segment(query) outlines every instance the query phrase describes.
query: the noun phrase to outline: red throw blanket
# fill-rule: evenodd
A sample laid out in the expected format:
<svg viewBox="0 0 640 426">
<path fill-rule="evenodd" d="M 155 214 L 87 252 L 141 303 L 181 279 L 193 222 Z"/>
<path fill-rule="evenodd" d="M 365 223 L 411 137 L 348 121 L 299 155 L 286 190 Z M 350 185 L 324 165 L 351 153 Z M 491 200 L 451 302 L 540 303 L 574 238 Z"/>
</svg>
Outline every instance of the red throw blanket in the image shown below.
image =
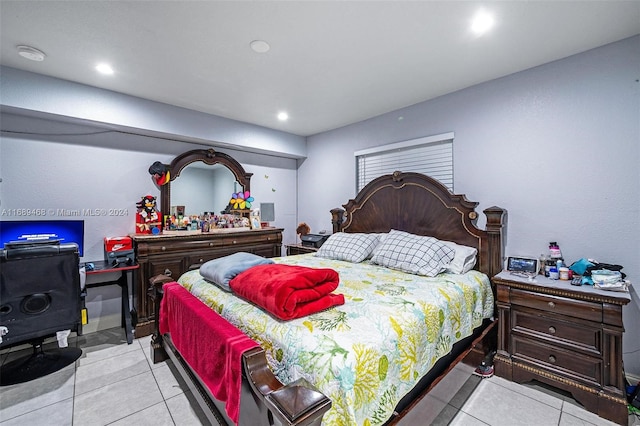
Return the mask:
<svg viewBox="0 0 640 426">
<path fill-rule="evenodd" d="M 226 403 L 225 407 L 229 418 L 237 424 L 239 415 L 242 373 L 242 353 L 259 345 L 178 284 L 174 282 L 163 285 L 164 294 L 160 308 L 159 330 L 161 334 L 170 332 L 172 341 L 182 356 L 203 381 L 216 399 Z"/>
<path fill-rule="evenodd" d="M 241 273 L 231 280 L 229 284 L 232 291 L 241 297 L 259 306 L 275 316 L 283 320 L 288 320 L 312 314 L 334 306 L 344 304 L 344 296 L 340 294 L 331 294 L 339 285 L 339 277 L 337 271 L 326 268 L 312 268 L 300 266 L 279 264 L 269 264 L 254 266 Z"/>
</svg>

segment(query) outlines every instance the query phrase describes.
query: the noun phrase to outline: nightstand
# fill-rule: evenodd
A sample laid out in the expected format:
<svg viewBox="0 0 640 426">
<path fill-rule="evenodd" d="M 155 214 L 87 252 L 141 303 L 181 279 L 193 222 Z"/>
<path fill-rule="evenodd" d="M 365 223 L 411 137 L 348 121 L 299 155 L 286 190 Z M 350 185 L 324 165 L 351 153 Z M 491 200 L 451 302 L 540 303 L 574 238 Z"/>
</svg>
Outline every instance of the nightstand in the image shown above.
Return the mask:
<svg viewBox="0 0 640 426">
<path fill-rule="evenodd" d="M 628 420 L 626 393 L 622 357 L 622 336 L 624 331 L 622 309 L 631 299 L 628 293 L 599 290 L 589 286 L 572 286 L 569 281 L 551 280 L 540 275 L 533 280 L 512 275 L 504 271 L 491 279 L 496 287 L 499 322 L 497 353 L 494 362 L 496 375 L 520 383 L 535 379 L 568 392 L 588 410 L 619 424 L 626 424 Z"/>
<path fill-rule="evenodd" d="M 312 253 L 317 252 L 318 248 L 308 246 L 304 246 L 301 244 L 287 244 L 285 245 L 286 249 L 286 252 L 287 256 L 294 255 Z"/>
</svg>

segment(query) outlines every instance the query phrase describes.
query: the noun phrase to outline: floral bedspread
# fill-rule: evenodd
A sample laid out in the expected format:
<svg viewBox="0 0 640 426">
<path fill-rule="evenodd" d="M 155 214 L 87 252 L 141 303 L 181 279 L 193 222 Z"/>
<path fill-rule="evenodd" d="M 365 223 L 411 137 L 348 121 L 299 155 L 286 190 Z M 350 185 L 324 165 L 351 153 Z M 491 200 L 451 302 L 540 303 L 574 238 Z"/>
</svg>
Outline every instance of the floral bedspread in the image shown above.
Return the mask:
<svg viewBox="0 0 640 426">
<path fill-rule="evenodd" d="M 259 343 L 265 351 L 273 373 L 285 384 L 304 377 L 332 400 L 332 408 L 323 417 L 323 425 L 380 425 L 390 418 L 396 405 L 440 357 L 447 354 L 454 343 L 466 337 L 493 313 L 493 298 L 489 278 L 475 270 L 463 275 L 441 274 L 433 279 L 404 273 L 364 262 L 359 264 L 317 258 L 311 254 L 274 258 L 277 263 L 332 268 L 340 273 L 340 285 L 335 292 L 345 294 L 346 304 L 313 315 L 285 322 L 275 319 L 258 308 L 205 281 L 196 270 L 184 274 L 178 281 L 189 291 Z"/>
</svg>

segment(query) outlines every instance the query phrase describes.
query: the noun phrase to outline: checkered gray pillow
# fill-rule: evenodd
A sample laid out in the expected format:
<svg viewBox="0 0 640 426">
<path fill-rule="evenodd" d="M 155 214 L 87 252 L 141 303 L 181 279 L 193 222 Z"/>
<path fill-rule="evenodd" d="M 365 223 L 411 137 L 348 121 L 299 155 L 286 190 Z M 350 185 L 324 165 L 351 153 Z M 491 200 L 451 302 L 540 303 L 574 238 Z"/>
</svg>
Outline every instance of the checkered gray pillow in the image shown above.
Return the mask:
<svg viewBox="0 0 640 426">
<path fill-rule="evenodd" d="M 316 256 L 329 259 L 346 261 L 354 263 L 359 263 L 369 257 L 379 242 L 379 236 L 375 234 L 357 233 L 348 233 L 340 232 L 332 235 L 326 240 L 316 253 Z"/>
<path fill-rule="evenodd" d="M 455 251 L 433 237 L 420 236 L 392 229 L 382 242 L 376 248 L 373 254 L 372 263 L 414 274 L 433 277 L 445 270 L 454 257 Z"/>
</svg>

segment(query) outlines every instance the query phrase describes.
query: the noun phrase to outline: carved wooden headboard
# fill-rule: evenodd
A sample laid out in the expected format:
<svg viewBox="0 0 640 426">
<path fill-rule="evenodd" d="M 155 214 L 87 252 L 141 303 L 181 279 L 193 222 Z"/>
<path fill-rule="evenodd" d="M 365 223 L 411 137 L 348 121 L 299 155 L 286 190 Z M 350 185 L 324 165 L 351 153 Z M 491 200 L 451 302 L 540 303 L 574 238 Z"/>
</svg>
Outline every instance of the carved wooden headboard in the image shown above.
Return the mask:
<svg viewBox="0 0 640 426">
<path fill-rule="evenodd" d="M 441 240 L 451 241 L 478 249 L 478 261 L 475 268 L 491 277 L 500 272 L 503 266 L 503 230 L 506 211 L 498 207 L 491 207 L 484 210 L 487 219 L 486 230 L 479 229 L 476 225 L 478 215 L 475 209 L 478 203 L 467 200 L 465 196 L 453 194 L 444 186 L 433 178 L 416 173 L 397 172 L 379 177 L 367 184 L 357 195 L 341 208 L 332 209 L 333 232 L 387 232 L 394 229 L 420 235 L 431 236 Z"/>
</svg>

